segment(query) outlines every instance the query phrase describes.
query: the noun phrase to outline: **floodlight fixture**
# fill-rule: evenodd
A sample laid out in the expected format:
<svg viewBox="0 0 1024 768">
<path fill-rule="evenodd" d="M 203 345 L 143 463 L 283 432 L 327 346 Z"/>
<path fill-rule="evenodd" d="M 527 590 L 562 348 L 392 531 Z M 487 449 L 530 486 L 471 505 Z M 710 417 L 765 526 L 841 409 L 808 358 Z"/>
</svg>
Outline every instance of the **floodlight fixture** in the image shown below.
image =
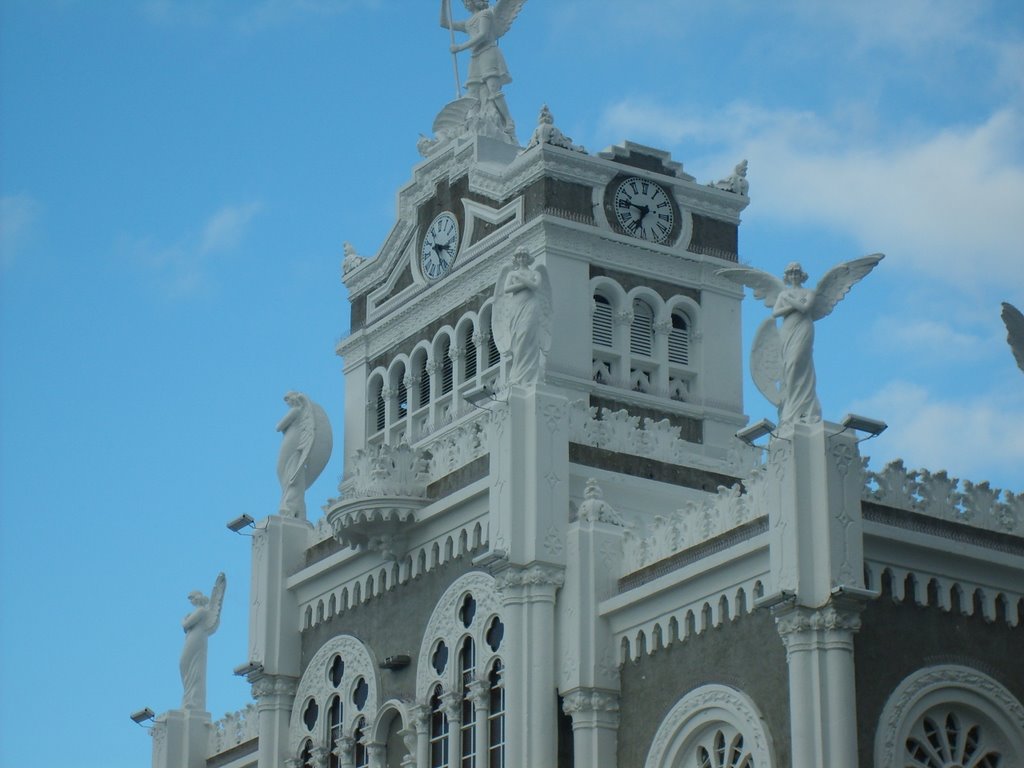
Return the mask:
<svg viewBox="0 0 1024 768">
<path fill-rule="evenodd" d="M 264 669 L 262 662 L 250 661 L 234 668 L 233 674 L 237 676 L 244 677 L 254 673 L 261 673 Z"/>
<path fill-rule="evenodd" d="M 256 528 L 254 518 L 247 514 L 243 514 L 229 521 L 226 525 L 229 530 L 236 533 L 241 533 L 245 528 L 250 527 Z"/>
<path fill-rule="evenodd" d="M 495 390 L 490 384 L 482 384 L 467 390 L 462 393 L 462 399 L 472 405 L 480 407 L 479 405 L 482 401 L 490 399 L 495 399 Z"/>
<path fill-rule="evenodd" d="M 776 428 L 776 424 L 765 418 L 735 433 L 736 437 L 745 443 L 753 447 L 762 447 L 755 445 L 756 441 L 769 435 L 774 436 L 774 432 Z"/>
<path fill-rule="evenodd" d="M 146 708 L 130 713 L 130 719 L 140 726 L 144 723 L 155 719 L 155 713 L 150 707 L 145 707 Z"/>
<path fill-rule="evenodd" d="M 388 656 L 379 665 L 380 669 L 397 670 L 407 667 L 411 662 L 410 656 L 406 654 L 398 654 L 396 655 Z"/>
<path fill-rule="evenodd" d="M 795 603 L 796 599 L 796 592 L 789 590 L 780 590 L 780 591 L 766 595 L 756 600 L 754 604 L 754 609 L 765 609 L 772 608 L 787 603 Z"/>
<path fill-rule="evenodd" d="M 876 437 L 887 429 L 887 424 L 882 421 L 850 413 L 843 417 L 841 424 L 845 430 L 852 430 L 865 433 L 870 437 L 864 439 Z"/>
</svg>

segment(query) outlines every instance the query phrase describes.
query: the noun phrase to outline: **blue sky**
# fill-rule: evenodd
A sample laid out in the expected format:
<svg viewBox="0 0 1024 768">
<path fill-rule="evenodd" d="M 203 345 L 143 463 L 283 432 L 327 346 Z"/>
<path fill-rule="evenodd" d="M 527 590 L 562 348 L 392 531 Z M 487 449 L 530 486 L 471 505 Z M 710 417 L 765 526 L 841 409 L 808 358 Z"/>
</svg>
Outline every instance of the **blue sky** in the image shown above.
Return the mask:
<svg viewBox="0 0 1024 768">
<path fill-rule="evenodd" d="M 339 276 L 343 240 L 372 256 L 393 222 L 395 193 L 419 158 L 414 146 L 454 91 L 447 36 L 432 0 L 3 0 L 0 4 L 0 280 L 2 284 L 0 495 L 0 581 L 5 599 L 0 628 L 0 767 L 75 765 L 112 768 L 148 765 L 151 740 L 126 715 L 147 704 L 160 712 L 179 704 L 177 661 L 188 590 L 209 589 L 219 569 L 229 576 L 223 623 L 211 642 L 209 705 L 215 718 L 248 702 L 247 686 L 230 672 L 246 656 L 248 541 L 227 532 L 223 523 L 244 511 L 259 519 L 277 508 L 277 424 L 288 389 L 304 390 L 328 410 L 340 445 L 344 389 L 335 343 L 348 329 L 348 307 Z M 890 458 L 1019 491 L 1024 491 L 1024 375 L 1015 368 L 999 318 L 1000 300 L 1024 306 L 1024 8 L 1019 2 L 760 2 L 733 0 L 531 0 L 502 44 L 515 80 L 505 91 L 524 142 L 546 102 L 562 130 L 593 152 L 626 138 L 666 149 L 702 182 L 722 178 L 747 157 L 752 201 L 741 229 L 741 258 L 773 273 L 800 259 L 814 282 L 835 262 L 882 250 L 888 257 L 817 329 L 819 383 L 826 419 L 854 410 L 889 422 L 890 431 L 865 447 L 877 467 Z M 343 458 L 336 454 L 308 497 L 312 516 L 338 483 Z M 773 411 L 748 382 L 747 411 L 755 420 Z M 751 300 L 745 306 L 746 346 L 765 310 Z"/>
</svg>

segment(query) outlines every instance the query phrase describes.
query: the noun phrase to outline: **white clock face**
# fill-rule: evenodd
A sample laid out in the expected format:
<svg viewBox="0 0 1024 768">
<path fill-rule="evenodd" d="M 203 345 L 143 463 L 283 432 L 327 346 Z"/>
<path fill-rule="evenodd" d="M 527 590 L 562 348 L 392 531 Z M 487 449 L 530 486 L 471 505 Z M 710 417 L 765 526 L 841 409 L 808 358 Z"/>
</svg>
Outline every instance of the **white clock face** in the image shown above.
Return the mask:
<svg viewBox="0 0 1024 768">
<path fill-rule="evenodd" d="M 438 215 L 431 223 L 423 240 L 421 248 L 421 264 L 424 275 L 431 280 L 440 279 L 449 273 L 456 257 L 459 235 L 457 222 L 453 214 L 446 211 Z"/>
<path fill-rule="evenodd" d="M 672 232 L 674 223 L 673 205 L 665 190 L 657 183 L 636 177 L 625 179 L 616 189 L 613 200 L 614 211 L 619 224 L 626 233 L 637 238 L 659 243 L 665 241 Z"/>
</svg>

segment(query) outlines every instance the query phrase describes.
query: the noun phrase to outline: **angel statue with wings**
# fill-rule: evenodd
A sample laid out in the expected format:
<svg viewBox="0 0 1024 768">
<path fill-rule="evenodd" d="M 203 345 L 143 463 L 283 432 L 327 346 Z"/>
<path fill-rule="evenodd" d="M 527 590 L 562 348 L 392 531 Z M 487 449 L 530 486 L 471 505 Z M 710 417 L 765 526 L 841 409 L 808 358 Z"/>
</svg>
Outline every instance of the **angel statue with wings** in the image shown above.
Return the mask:
<svg viewBox="0 0 1024 768">
<path fill-rule="evenodd" d="M 300 392 L 288 392 L 283 398 L 291 408 L 275 428 L 283 434 L 277 467 L 277 472 L 282 491 L 279 514 L 304 519 L 306 512 L 305 493 L 325 467 L 332 451 L 333 441 L 330 423 L 323 408 Z"/>
<path fill-rule="evenodd" d="M 491 122 L 512 141 L 516 142 L 514 125 L 501 88 L 512 80 L 502 52 L 498 47 L 498 39 L 507 33 L 526 0 L 497 0 L 493 7 L 485 0 L 463 0 L 465 7 L 472 14 L 465 22 L 451 19 L 450 0 L 441 0 L 441 26 L 452 31 L 451 54 L 471 50 L 469 73 L 465 86 L 469 97 L 452 103 L 446 110 L 461 112 L 466 119 Z M 470 37 L 458 45 L 454 41 L 454 31 L 464 32 Z"/>
<path fill-rule="evenodd" d="M 821 407 L 816 392 L 816 378 L 813 360 L 814 322 L 829 315 L 854 284 L 863 278 L 884 258 L 884 254 L 875 254 L 840 264 L 828 271 L 813 290 L 802 286 L 808 277 L 799 263 L 793 262 L 787 266 L 782 280 L 754 268 L 740 267 L 717 270 L 717 274 L 753 289 L 755 298 L 763 301 L 773 311 L 756 332 L 751 351 L 750 367 L 753 380 L 761 393 L 778 408 L 781 434 L 791 433 L 796 422 L 813 423 L 821 421 Z M 781 328 L 776 325 L 776 318 L 782 318 Z"/>
<path fill-rule="evenodd" d="M 1003 302 L 1001 315 L 1007 330 L 1007 339 L 1019 368 L 1024 372 L 1024 315 L 1021 311 L 1011 304 Z"/>
<path fill-rule="evenodd" d="M 495 287 L 492 326 L 496 346 L 503 356 L 511 355 L 511 363 L 506 381 L 510 385 L 537 382 L 541 370 L 542 358 L 549 350 L 551 338 L 551 288 L 547 269 L 544 265 L 533 266 L 533 257 L 526 248 L 520 247 L 515 251 L 511 265 L 504 266 L 499 274 Z"/>
<path fill-rule="evenodd" d="M 226 583 L 226 579 L 223 571 L 217 577 L 209 597 L 197 590 L 190 593 L 188 597 L 194 608 L 183 620 L 182 624 L 186 637 L 180 660 L 180 671 L 183 687 L 182 710 L 206 711 L 206 682 L 208 637 L 218 630 Z"/>
</svg>

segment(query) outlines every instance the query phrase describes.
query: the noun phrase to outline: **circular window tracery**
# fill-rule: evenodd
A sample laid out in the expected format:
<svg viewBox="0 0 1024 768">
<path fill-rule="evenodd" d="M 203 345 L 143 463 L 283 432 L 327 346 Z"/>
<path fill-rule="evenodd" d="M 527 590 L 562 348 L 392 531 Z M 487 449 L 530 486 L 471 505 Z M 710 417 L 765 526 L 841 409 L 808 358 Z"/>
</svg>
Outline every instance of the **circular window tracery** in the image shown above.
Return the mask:
<svg viewBox="0 0 1024 768">
<path fill-rule="evenodd" d="M 744 746 L 744 740 L 742 734 L 733 728 L 727 729 L 718 728 L 708 732 L 708 736 L 696 747 L 696 765 L 700 768 L 754 768 L 752 755 Z"/>
<path fill-rule="evenodd" d="M 1001 768 L 1002 754 L 995 744 L 989 742 L 990 730 L 984 727 L 968 714 L 947 710 L 944 717 L 935 711 L 923 717 L 912 730 L 906 741 L 908 765 L 914 768 Z"/>
</svg>

